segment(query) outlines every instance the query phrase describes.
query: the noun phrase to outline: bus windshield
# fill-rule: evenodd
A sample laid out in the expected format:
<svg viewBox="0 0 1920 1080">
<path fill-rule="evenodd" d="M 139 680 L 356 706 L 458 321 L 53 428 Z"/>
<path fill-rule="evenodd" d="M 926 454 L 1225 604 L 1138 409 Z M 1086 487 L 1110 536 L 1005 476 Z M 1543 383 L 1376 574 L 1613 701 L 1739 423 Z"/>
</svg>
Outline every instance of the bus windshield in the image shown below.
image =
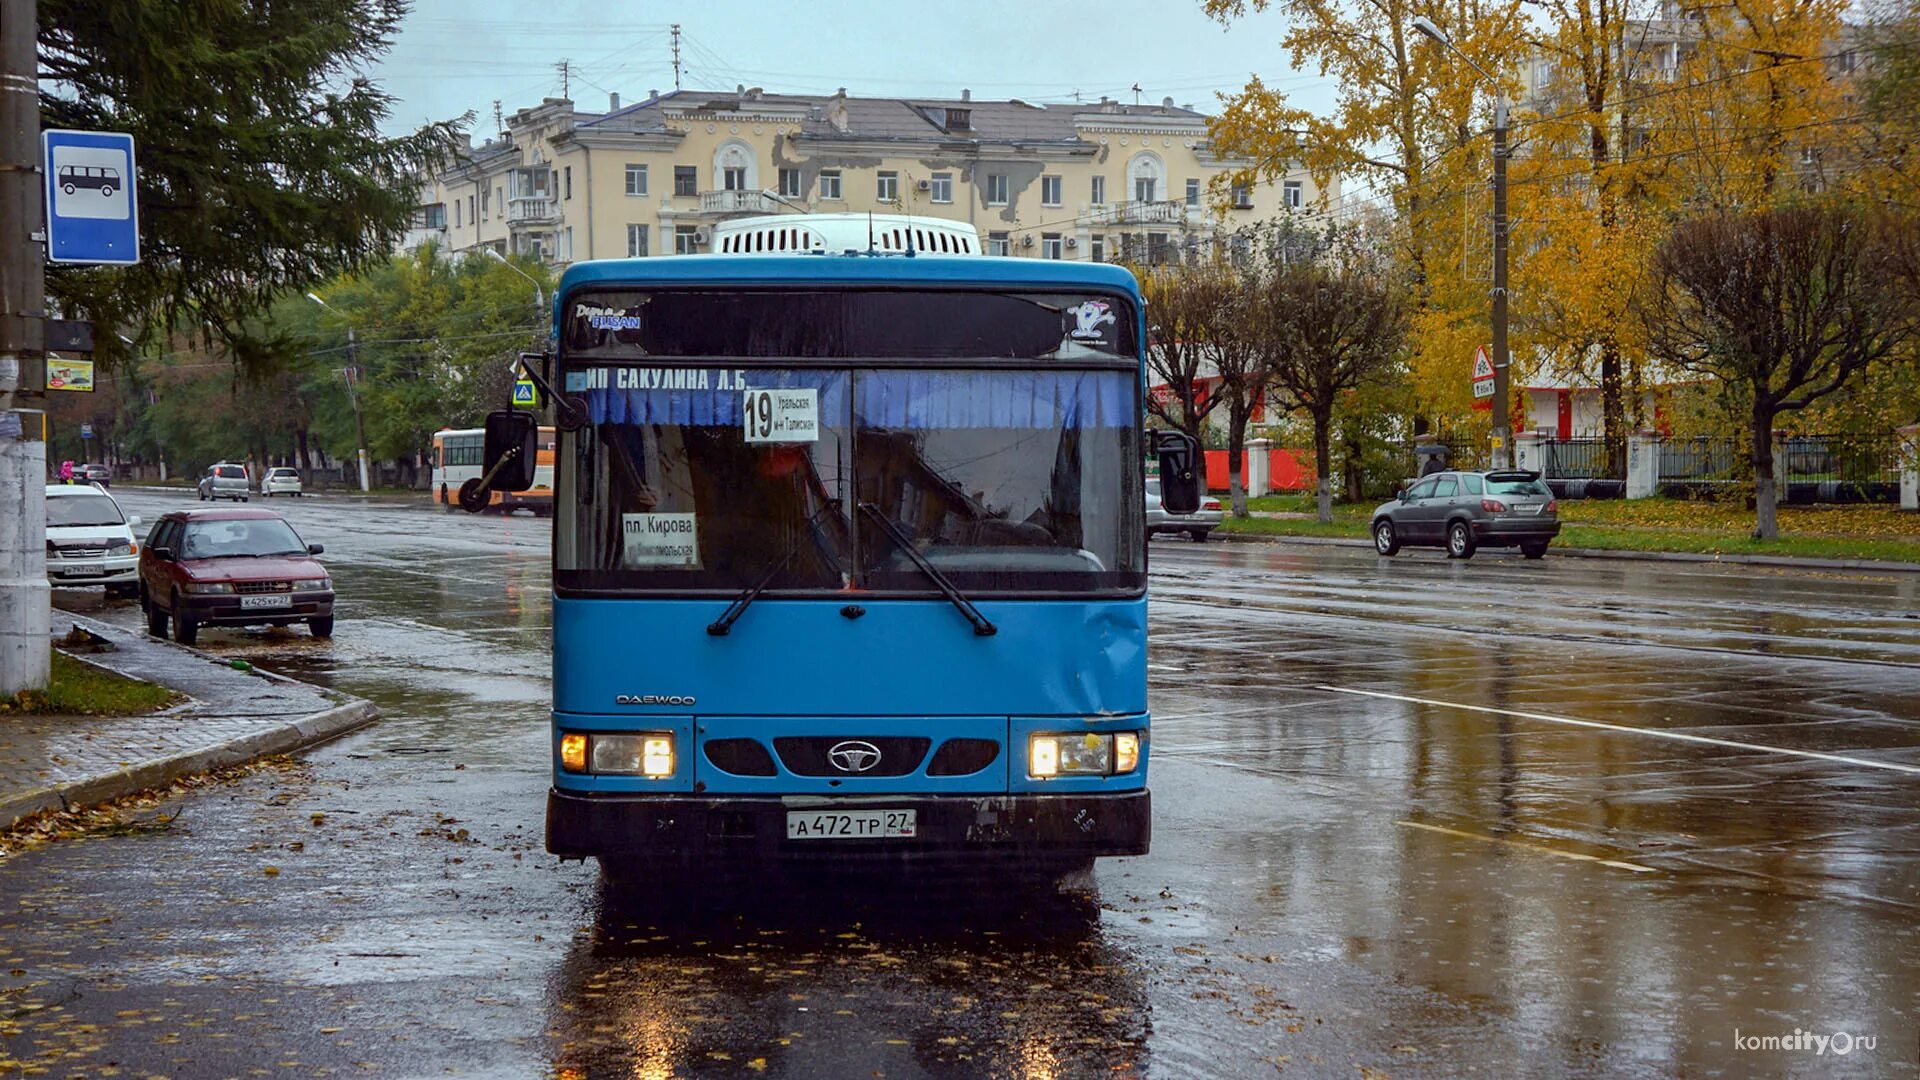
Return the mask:
<svg viewBox="0 0 1920 1080">
<path fill-rule="evenodd" d="M 1136 591 L 1144 583 L 1139 521 L 1137 378 L 1124 371 L 626 369 L 622 379 L 647 385 L 641 391 L 588 396 L 591 421 L 563 463 L 575 494 L 560 520 L 557 570 L 561 589 L 738 590 L 766 577 L 772 590 L 928 591 L 930 582 L 874 515 L 890 520 L 928 560 L 963 590 L 1002 592 Z"/>
</svg>

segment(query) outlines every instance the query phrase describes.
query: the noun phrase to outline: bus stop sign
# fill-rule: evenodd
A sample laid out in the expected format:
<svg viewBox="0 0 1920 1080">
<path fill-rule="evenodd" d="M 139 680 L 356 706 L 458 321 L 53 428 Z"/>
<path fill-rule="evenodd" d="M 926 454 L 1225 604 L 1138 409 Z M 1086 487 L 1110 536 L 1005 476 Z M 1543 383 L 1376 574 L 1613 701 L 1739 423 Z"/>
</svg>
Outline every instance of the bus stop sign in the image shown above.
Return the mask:
<svg viewBox="0 0 1920 1080">
<path fill-rule="evenodd" d="M 57 263 L 130 265 L 140 262 L 133 137 L 124 133 L 86 132 L 54 129 L 42 133 L 47 202 L 47 261 Z"/>
</svg>

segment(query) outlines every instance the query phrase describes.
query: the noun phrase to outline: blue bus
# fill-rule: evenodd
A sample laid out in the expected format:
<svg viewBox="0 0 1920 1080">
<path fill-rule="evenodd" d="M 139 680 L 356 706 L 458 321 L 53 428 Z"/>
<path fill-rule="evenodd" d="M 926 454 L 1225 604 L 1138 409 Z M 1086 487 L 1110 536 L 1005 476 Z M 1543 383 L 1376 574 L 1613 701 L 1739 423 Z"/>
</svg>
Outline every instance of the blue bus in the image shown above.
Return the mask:
<svg viewBox="0 0 1920 1080">
<path fill-rule="evenodd" d="M 526 363 L 555 398 L 552 775 L 545 844 L 563 858 L 597 857 L 611 882 L 746 865 L 987 861 L 1037 876 L 1081 870 L 1095 857 L 1146 853 L 1150 841 L 1143 395 L 1144 309 L 1133 276 L 1114 266 L 1038 260 L 853 254 L 711 255 L 584 262 L 567 269 L 555 296 L 552 354 Z M 511 485 L 535 418 L 508 410 L 488 417 L 488 476 Z M 1198 499 L 1190 442 L 1175 438 L 1161 453 L 1162 483 Z"/>
</svg>

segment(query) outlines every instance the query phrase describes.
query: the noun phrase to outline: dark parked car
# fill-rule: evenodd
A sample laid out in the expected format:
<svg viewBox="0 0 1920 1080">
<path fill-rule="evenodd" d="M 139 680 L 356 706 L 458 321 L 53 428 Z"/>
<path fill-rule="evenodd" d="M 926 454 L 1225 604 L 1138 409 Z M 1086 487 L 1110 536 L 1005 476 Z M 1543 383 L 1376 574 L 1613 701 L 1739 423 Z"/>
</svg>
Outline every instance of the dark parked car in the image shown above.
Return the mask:
<svg viewBox="0 0 1920 1080">
<path fill-rule="evenodd" d="M 92 463 L 75 467 L 75 478 L 90 483 L 106 486 L 110 486 L 112 476 L 110 467 L 104 464 Z"/>
<path fill-rule="evenodd" d="M 140 596 L 150 633 L 164 637 L 171 618 L 175 640 L 192 645 L 201 626 L 286 625 L 304 620 L 315 637 L 329 637 L 333 629 L 334 588 L 324 567 L 312 557 L 322 552 L 322 546 L 305 544 L 281 515 L 265 509 L 231 508 L 171 512 L 159 518 L 139 556 Z"/>
<path fill-rule="evenodd" d="M 1415 481 L 1394 501 L 1381 505 L 1372 517 L 1372 534 L 1378 553 L 1391 556 L 1403 546 L 1443 546 L 1451 558 L 1469 558 L 1478 547 L 1519 547 L 1529 560 L 1542 557 L 1559 530 L 1556 499 L 1536 472 L 1521 470 L 1483 472 L 1440 472 Z"/>
</svg>

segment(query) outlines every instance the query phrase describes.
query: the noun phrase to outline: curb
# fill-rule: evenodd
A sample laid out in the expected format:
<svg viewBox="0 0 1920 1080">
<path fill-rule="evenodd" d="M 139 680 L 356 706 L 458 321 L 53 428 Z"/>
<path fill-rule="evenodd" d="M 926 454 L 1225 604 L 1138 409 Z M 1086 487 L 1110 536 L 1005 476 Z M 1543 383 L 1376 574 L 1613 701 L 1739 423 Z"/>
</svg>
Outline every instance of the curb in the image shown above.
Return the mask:
<svg viewBox="0 0 1920 1080">
<path fill-rule="evenodd" d="M 1574 548 L 1553 546 L 1549 553 L 1563 557 L 1660 562 L 1703 563 L 1726 565 L 1751 565 L 1798 569 L 1857 570 L 1920 574 L 1920 564 L 1890 560 L 1840 559 L 1753 554 L 1717 554 L 1682 552 L 1656 552 L 1604 549 Z M 1229 533 L 1215 530 L 1209 538 L 1238 543 L 1354 547 L 1372 550 L 1372 542 L 1366 539 Z"/>
<path fill-rule="evenodd" d="M 371 724 L 378 719 L 378 710 L 371 702 L 357 699 L 349 703 L 308 715 L 283 726 L 205 748 L 145 762 L 101 775 L 0 798 L 0 832 L 6 831 L 36 813 L 93 806 L 137 792 L 159 787 L 182 777 L 269 756 L 307 749 Z"/>
</svg>

